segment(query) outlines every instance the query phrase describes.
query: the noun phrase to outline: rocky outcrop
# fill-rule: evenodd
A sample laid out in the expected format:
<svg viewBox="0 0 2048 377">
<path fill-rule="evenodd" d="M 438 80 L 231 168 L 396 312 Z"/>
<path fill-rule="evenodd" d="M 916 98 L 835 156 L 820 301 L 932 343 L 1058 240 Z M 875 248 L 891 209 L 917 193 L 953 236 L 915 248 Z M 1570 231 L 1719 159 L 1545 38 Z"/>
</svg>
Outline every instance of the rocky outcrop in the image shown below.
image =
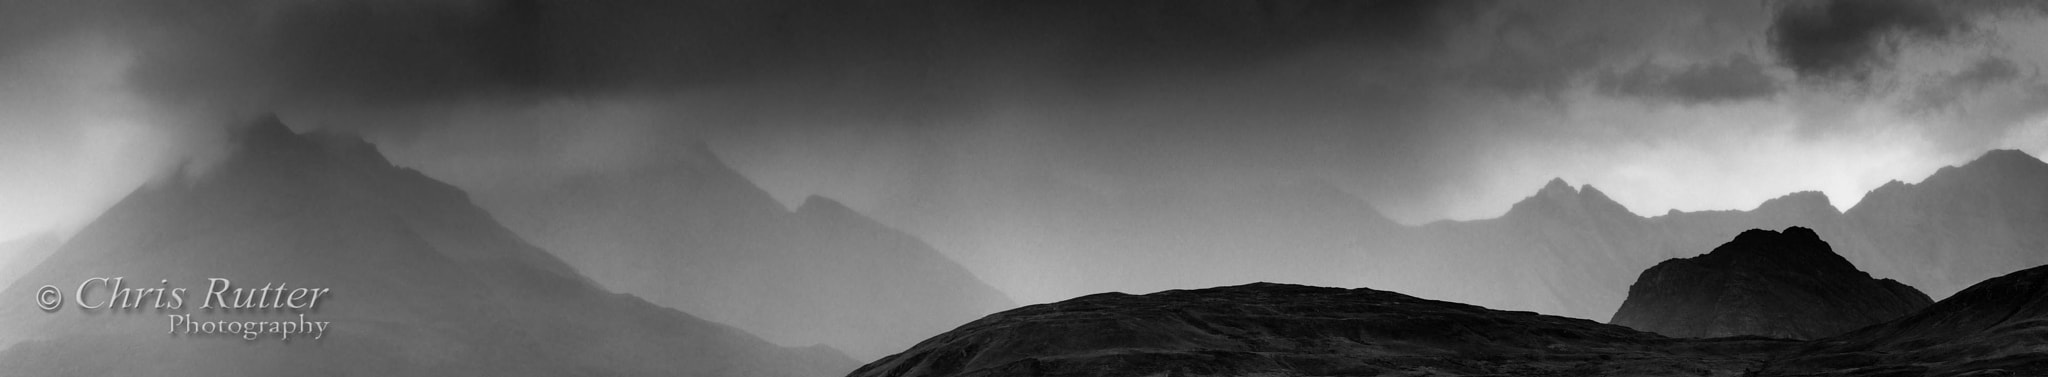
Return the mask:
<svg viewBox="0 0 2048 377">
<path fill-rule="evenodd" d="M 1628 297 L 1610 323 L 1676 337 L 1717 337 L 1751 335 L 1798 339 L 1812 339 L 1834 335 L 1910 314 L 1933 303 L 1925 294 L 1890 279 L 1874 279 L 1837 254 L 1813 230 L 1793 226 L 1783 231 L 1749 230 L 1703 256 L 1665 261 L 1643 272 L 1631 289 Z"/>
</svg>

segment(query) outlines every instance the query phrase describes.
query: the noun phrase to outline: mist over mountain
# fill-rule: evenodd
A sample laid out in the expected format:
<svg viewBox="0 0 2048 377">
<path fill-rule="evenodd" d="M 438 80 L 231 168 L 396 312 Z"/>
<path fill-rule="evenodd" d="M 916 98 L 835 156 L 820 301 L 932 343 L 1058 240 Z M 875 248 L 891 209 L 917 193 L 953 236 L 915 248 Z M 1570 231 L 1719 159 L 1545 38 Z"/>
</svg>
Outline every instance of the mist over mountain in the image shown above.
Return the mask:
<svg viewBox="0 0 2048 377">
<path fill-rule="evenodd" d="M 26 272 L 33 268 L 58 249 L 62 245 L 62 240 L 56 233 L 39 233 L 0 243 L 0 262 L 0 288 L 4 288 Z"/>
<path fill-rule="evenodd" d="M 790 347 L 827 344 L 863 359 L 877 358 L 975 318 L 1014 306 L 1006 296 L 918 238 L 896 231 L 828 198 L 812 196 L 791 212 L 722 162 L 703 144 L 688 145 L 681 158 L 640 168 L 575 175 L 537 186 L 474 185 L 479 204 L 501 217 L 507 226 L 547 250 L 558 250 L 563 259 L 604 286 L 740 328 Z"/>
<path fill-rule="evenodd" d="M 1 306 L 0 369 L 10 374 L 44 376 L 262 376 L 310 374 L 360 376 L 550 376 L 573 375 L 668 376 L 828 376 L 850 369 L 854 362 L 830 347 L 783 348 L 734 328 L 624 294 L 610 293 L 545 250 L 532 246 L 499 224 L 456 188 L 385 161 L 374 146 L 351 137 L 328 134 L 297 135 L 273 117 L 242 128 L 232 154 L 209 169 L 138 189 L 105 212 L 4 292 L 34 298 L 37 285 L 66 286 L 66 305 L 48 313 L 28 304 Z M 250 289 L 272 283 L 330 288 L 333 294 L 311 310 L 199 308 L 209 278 L 219 277 Z M 166 285 L 191 289 L 181 309 L 82 309 L 71 304 L 68 288 L 92 277 L 124 277 L 129 287 L 154 288 Z M 333 323 L 321 338 L 243 340 L 239 335 L 176 333 L 165 315 L 188 314 L 195 320 L 268 321 L 299 315 Z"/>
<path fill-rule="evenodd" d="M 1638 216 L 1595 187 L 1553 179 L 1497 218 L 1404 226 L 1387 221 L 1367 203 L 1311 181 L 1260 186 L 1190 185 L 1150 190 L 1106 191 L 1073 181 L 1044 177 L 988 182 L 931 181 L 914 184 L 877 210 L 879 218 L 930 241 L 997 286 L 1031 302 L 1082 295 L 1092 289 L 1143 291 L 1267 280 L 1333 286 L 1368 286 L 1437 299 L 1595 320 L 1611 319 L 1641 272 L 1665 260 L 1702 254 L 1748 230 L 1805 227 L 1826 235 L 1835 252 L 1875 277 L 1896 279 L 1937 299 L 1982 279 L 2025 266 L 2048 263 L 2048 256 L 2033 251 L 2048 248 L 2048 190 L 2048 166 L 2022 152 L 2001 149 L 1957 167 L 1941 169 L 1918 184 L 1897 183 L 1880 188 L 1846 211 L 1838 211 L 1824 193 L 1798 192 L 1767 200 L 1750 210 L 1676 211 L 1653 217 Z M 1010 187 L 995 197 L 963 194 L 983 185 Z"/>
<path fill-rule="evenodd" d="M 1365 251 L 1400 236 L 1399 225 L 1379 214 L 1371 205 L 1325 181 L 1310 179 L 1275 179 L 1253 184 L 1199 184 L 1148 185 L 1117 191 L 1055 176 L 1023 175 L 991 180 L 914 180 L 901 183 L 901 191 L 872 211 L 879 219 L 933 243 L 938 249 L 953 255 L 977 275 L 1025 302 L 1042 302 L 1103 290 L 1153 291 L 1192 286 L 1233 285 L 1269 280 L 1342 286 L 1355 285 L 1365 273 L 1359 267 L 1386 262 L 1386 256 Z"/>
<path fill-rule="evenodd" d="M 1852 234 L 1838 243 L 1845 256 L 1879 276 L 1893 276 L 1936 297 L 1945 297 L 1977 282 L 2029 266 L 2048 264 L 2048 226 L 2048 163 L 2018 150 L 1998 150 L 1987 153 L 1966 164 L 1943 168 L 1916 184 L 1893 181 L 1872 191 L 1856 206 L 1845 211 L 1838 226 Z"/>
<path fill-rule="evenodd" d="M 1644 272 L 1629 289 L 1629 296 L 1609 323 L 1674 337 L 1723 337 L 1749 335 L 1794 339 L 1814 339 L 1831 336 L 1908 315 L 1933 303 L 1925 294 L 1891 279 L 1875 279 L 1838 255 L 1812 229 L 1793 227 L 1781 231 L 1749 230 L 1706 254 L 1662 262 Z"/>
</svg>

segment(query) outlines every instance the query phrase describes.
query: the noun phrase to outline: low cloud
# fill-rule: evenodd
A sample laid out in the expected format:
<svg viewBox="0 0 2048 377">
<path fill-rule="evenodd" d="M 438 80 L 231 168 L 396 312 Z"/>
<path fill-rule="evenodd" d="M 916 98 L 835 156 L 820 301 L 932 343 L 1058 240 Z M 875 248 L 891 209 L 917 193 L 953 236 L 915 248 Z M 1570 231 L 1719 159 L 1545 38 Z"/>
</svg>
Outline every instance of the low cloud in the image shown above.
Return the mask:
<svg viewBox="0 0 2048 377">
<path fill-rule="evenodd" d="M 1833 0 L 1789 6 L 1777 14 L 1770 29 L 1770 42 L 1781 63 L 1803 77 L 1860 81 L 1868 79 L 1872 71 L 1888 67 L 1903 44 L 1931 40 L 1942 40 L 1970 31 L 1973 25 L 1965 14 L 1934 1 L 1912 0 Z"/>
<path fill-rule="evenodd" d="M 1724 60 L 1680 67 L 1674 67 L 1644 62 L 1626 70 L 1604 72 L 1595 78 L 1595 85 L 1600 92 L 1609 96 L 1636 97 L 1651 101 L 1670 102 L 1687 105 L 1721 103 L 1767 98 L 1777 94 L 1781 88 L 1776 78 L 1767 74 L 1764 66 L 1748 55 L 1735 55 Z"/>
</svg>

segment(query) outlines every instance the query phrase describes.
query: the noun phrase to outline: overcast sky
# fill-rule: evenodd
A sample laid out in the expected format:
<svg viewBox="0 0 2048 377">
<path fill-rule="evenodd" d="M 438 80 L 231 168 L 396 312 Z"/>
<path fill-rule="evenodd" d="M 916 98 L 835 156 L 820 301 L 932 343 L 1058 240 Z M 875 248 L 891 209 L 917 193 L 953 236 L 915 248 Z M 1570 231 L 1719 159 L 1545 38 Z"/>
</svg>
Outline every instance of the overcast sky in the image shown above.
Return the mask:
<svg viewBox="0 0 2048 377">
<path fill-rule="evenodd" d="M 81 222 L 146 179 L 217 157 L 229 124 L 271 111 L 300 128 L 361 132 L 407 163 L 439 172 L 507 180 L 663 162 L 688 143 L 705 140 L 728 162 L 788 204 L 822 193 L 864 210 L 880 205 L 897 183 L 932 174 L 1043 177 L 1106 190 L 1146 185 L 1222 185 L 1273 179 L 1316 179 L 1332 183 L 1404 223 L 1495 217 L 1554 177 L 1596 186 L 1641 215 L 1679 210 L 1744 209 L 1791 191 L 1820 190 L 1845 209 L 1887 179 L 1913 180 L 1996 147 L 2048 154 L 2048 42 L 2045 3 L 1993 1 L 1566 1 L 1562 2 L 928 1 L 282 1 L 0 1 L 0 238 Z"/>
</svg>

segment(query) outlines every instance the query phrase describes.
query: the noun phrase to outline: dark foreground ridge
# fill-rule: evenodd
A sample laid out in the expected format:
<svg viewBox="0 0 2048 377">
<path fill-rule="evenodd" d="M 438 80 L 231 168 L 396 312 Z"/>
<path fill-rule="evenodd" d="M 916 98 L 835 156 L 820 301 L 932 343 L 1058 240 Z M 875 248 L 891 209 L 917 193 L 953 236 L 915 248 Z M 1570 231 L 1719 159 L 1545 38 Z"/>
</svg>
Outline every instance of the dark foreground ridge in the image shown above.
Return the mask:
<svg viewBox="0 0 2048 377">
<path fill-rule="evenodd" d="M 2048 376 L 2048 268 L 2041 266 L 1990 279 L 1966 289 L 1925 309 L 1895 321 L 1812 342 L 1774 362 L 1771 375 L 1800 376 Z"/>
<path fill-rule="evenodd" d="M 1675 338 L 1589 321 L 1436 301 L 1370 289 L 1341 289 L 1265 283 L 1137 295 L 1110 293 L 1021 308 L 988 316 L 858 369 L 850 376 L 1186 376 L 1303 375 L 1673 376 L 2048 376 L 2048 354 L 2040 351 L 2048 342 L 2048 265 L 1988 280 L 1903 318 L 1824 339 L 1807 341 L 1759 337 Z"/>
<path fill-rule="evenodd" d="M 1087 296 L 1053 304 L 1034 305 L 985 317 L 857 370 L 852 376 L 1102 376 L 1171 375 L 1175 376 L 1298 375 L 1405 375 L 1412 372 L 1457 375 L 1579 376 L 1624 375 L 1738 375 L 1759 366 L 1772 352 L 1798 344 L 1792 341 L 1756 338 L 1681 340 L 1590 321 L 1422 299 L 1386 291 L 1260 283 L 1248 285 L 1136 295 L 1113 293 Z"/>
<path fill-rule="evenodd" d="M 1709 253 L 1690 258 L 1670 259 L 1642 272 L 1610 323 L 1675 337 L 1717 337 L 1752 335 L 1796 339 L 1814 339 L 1835 335 L 1908 315 L 1932 304 L 1932 300 L 1918 290 L 1889 279 L 1875 279 L 1839 255 L 1811 229 L 1790 226 L 1783 232 L 1750 229 Z"/>
</svg>

